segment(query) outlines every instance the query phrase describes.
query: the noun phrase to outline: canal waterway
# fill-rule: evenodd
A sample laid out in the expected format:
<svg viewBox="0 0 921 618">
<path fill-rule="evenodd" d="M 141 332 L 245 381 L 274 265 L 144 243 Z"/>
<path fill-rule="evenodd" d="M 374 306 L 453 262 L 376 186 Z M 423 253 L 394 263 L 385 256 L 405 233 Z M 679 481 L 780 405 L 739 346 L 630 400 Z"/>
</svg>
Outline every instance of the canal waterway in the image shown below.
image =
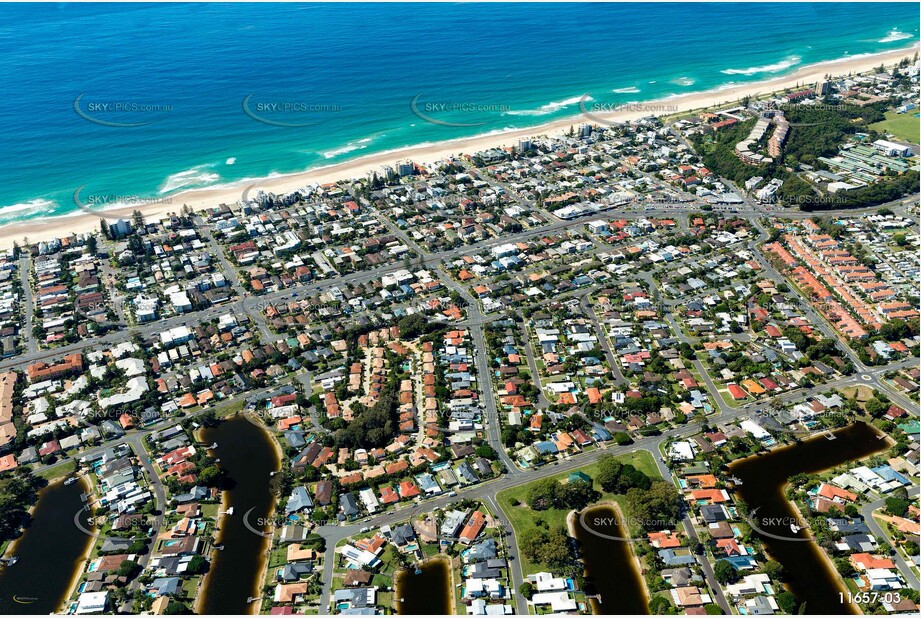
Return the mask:
<svg viewBox="0 0 921 618">
<path fill-rule="evenodd" d="M 591 599 L 592 613 L 602 615 L 649 614 L 648 602 L 645 586 L 633 555 L 630 542 L 611 538 L 627 539 L 629 534 L 620 523 L 620 518 L 614 507 L 601 505 L 587 509 L 581 514 L 574 517 L 575 536 L 580 543 L 580 550 L 585 570 L 585 593 L 595 597 Z"/>
<path fill-rule="evenodd" d="M 451 615 L 453 595 L 451 588 L 451 580 L 450 565 L 447 559 L 436 558 L 427 561 L 418 567 L 418 570 L 414 567 L 400 571 L 396 574 L 395 581 L 398 614 L 417 615 Z"/>
<path fill-rule="evenodd" d="M 42 489 L 32 513 L 32 521 L 7 553 L 7 557 L 16 556 L 16 564 L 0 568 L 0 614 L 47 614 L 57 612 L 66 598 L 75 578 L 82 567 L 92 538 L 77 526 L 74 520 L 77 515 L 84 530 L 91 530 L 89 523 L 90 512 L 86 511 L 81 496 L 87 489 L 83 481 L 67 485 L 61 480 Z"/>
<path fill-rule="evenodd" d="M 768 534 L 761 536 L 767 553 L 783 565 L 787 587 L 805 607 L 806 614 L 855 614 L 858 610 L 847 601 L 846 591 L 821 548 L 811 541 L 806 530 L 793 531 L 790 525 L 800 526 L 804 525 L 795 508 L 785 496 L 785 486 L 789 478 L 800 473 L 817 473 L 840 465 L 846 462 L 858 460 L 886 449 L 888 445 L 873 428 L 862 422 L 833 432 L 834 439 L 829 439 L 828 433 L 797 444 L 779 448 L 760 456 L 753 456 L 731 463 L 729 472 L 743 482 L 735 488 L 736 494 L 743 499 L 753 520 Z M 845 593 L 843 601 L 840 593 Z"/>
<path fill-rule="evenodd" d="M 212 455 L 220 460 L 218 465 L 226 474 L 228 481 L 221 512 L 226 508 L 233 508 L 233 514 L 219 518 L 220 531 L 216 542 L 224 548 L 212 553 L 213 561 L 204 583 L 203 598 L 199 608 L 201 614 L 249 614 L 259 605 L 259 601 L 247 602 L 251 598 L 261 596 L 264 556 L 270 540 L 252 531 L 269 530 L 266 524 L 270 519 L 275 499 L 270 487 L 271 473 L 277 471 L 280 465 L 275 447 L 267 432 L 240 414 L 212 428 L 205 429 L 202 434 L 206 444 L 218 443 Z"/>
</svg>

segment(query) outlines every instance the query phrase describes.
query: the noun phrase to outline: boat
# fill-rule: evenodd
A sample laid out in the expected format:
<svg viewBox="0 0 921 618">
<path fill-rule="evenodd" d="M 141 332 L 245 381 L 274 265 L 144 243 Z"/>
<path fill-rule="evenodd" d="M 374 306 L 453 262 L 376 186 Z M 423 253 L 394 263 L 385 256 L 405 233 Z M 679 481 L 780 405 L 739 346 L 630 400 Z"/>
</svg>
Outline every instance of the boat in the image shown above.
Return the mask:
<svg viewBox="0 0 921 618">
<path fill-rule="evenodd" d="M 794 534 L 799 532 L 802 528 L 791 522 L 790 527 L 791 530 Z"/>
<path fill-rule="evenodd" d="M 218 447 L 218 443 L 216 442 L 215 442 L 210 445 L 209 449 L 215 449 Z"/>
<path fill-rule="evenodd" d="M 11 557 L 0 560 L 0 564 L 1 563 L 7 566 L 11 566 L 17 563 L 19 558 L 15 556 L 11 556 Z"/>
<path fill-rule="evenodd" d="M 221 551 L 224 549 L 224 545 L 222 544 L 218 545 L 215 545 L 214 548 L 216 550 Z"/>
<path fill-rule="evenodd" d="M 234 511 L 233 507 L 231 507 L 223 514 L 228 515 L 233 515 L 233 511 Z"/>
<path fill-rule="evenodd" d="M 69 486 L 77 482 L 79 478 L 75 477 L 70 477 L 64 481 L 64 486 Z"/>
</svg>

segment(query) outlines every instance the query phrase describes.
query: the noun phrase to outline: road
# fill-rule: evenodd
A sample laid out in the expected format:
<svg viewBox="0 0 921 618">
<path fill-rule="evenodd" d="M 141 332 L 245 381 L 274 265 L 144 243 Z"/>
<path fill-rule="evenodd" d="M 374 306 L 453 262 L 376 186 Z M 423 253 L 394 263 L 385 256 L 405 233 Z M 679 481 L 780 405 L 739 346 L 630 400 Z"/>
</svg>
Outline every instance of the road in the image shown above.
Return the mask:
<svg viewBox="0 0 921 618">
<path fill-rule="evenodd" d="M 582 299 L 580 303 L 586 315 L 592 323 L 601 346 L 613 374 L 613 383 L 617 386 L 624 385 L 628 382 L 622 373 L 610 344 L 609 338 L 607 333 L 600 323 L 591 303 L 591 298 L 590 294 L 586 294 Z"/>
<path fill-rule="evenodd" d="M 538 400 L 536 404 L 539 409 L 546 409 L 550 407 L 550 402 L 547 398 L 544 392 L 538 367 L 536 361 L 530 335 L 529 329 L 527 324 L 524 320 L 519 323 L 520 332 L 523 339 L 523 345 L 528 365 L 534 385 L 537 389 L 538 393 Z"/>
<path fill-rule="evenodd" d="M 683 426 L 666 431 L 660 436 L 640 438 L 635 444 L 625 447 L 612 447 L 575 455 L 569 460 L 527 471 L 519 470 L 503 448 L 499 418 L 483 327 L 491 318 L 484 315 L 479 303 L 469 292 L 442 269 L 443 280 L 446 286 L 460 295 L 466 301 L 468 317 L 465 323 L 472 337 L 487 439 L 505 466 L 507 473 L 494 480 L 458 490 L 456 498 L 441 496 L 425 501 L 425 510 L 431 510 L 465 498 L 484 501 L 493 507 L 502 525 L 510 525 L 495 500 L 495 494 L 499 491 L 551 475 L 561 474 L 584 466 L 606 453 L 627 453 L 645 450 L 651 453 L 664 476 L 671 478 L 670 472 L 659 459 L 659 447 L 667 440 L 696 433 L 699 427 Z M 87 348 L 117 343 L 134 334 L 149 336 L 179 324 L 196 324 L 230 311 L 242 312 L 252 318 L 264 340 L 271 341 L 273 336 L 262 317 L 262 310 L 270 303 L 289 298 L 295 293 L 311 293 L 331 287 L 371 281 L 402 268 L 403 264 L 392 264 L 306 285 L 299 285 L 255 298 L 249 297 L 240 282 L 236 269 L 229 262 L 215 239 L 208 235 L 209 246 L 240 297 L 234 302 L 171 318 L 50 350 L 39 350 L 33 340 L 25 355 L 0 362 L 0 369 L 21 368 L 31 363 Z M 418 254 L 420 266 L 440 268 L 442 264 L 461 256 L 479 252 L 499 244 L 521 241 L 558 230 L 581 227 L 588 218 L 552 222 L 546 225 L 437 253 L 427 253 L 385 216 L 381 221 Z M 334 562 L 333 552 L 337 542 L 358 532 L 359 525 L 323 526 L 317 530 L 327 541 L 327 558 L 323 573 L 322 609 L 328 606 Z M 727 422 L 750 415 L 761 402 L 735 408 L 723 402 L 707 372 L 698 361 L 696 365 L 720 411 L 720 421 Z M 142 461 L 146 461 L 143 435 L 176 422 L 172 418 L 82 453 L 84 457 L 122 443 L 130 443 Z M 394 524 L 403 521 L 420 511 L 414 505 L 370 518 L 368 525 Z M 880 376 L 888 367 L 870 368 L 856 362 L 867 385 L 875 385 L 889 395 L 893 390 L 880 382 Z M 822 392 L 861 380 L 851 377 L 811 389 L 783 394 L 780 399 L 805 397 L 809 392 Z M 512 535 L 509 546 L 513 564 L 510 571 L 515 589 L 523 582 L 516 538 Z M 587 314 L 594 324 L 615 374 L 622 380 L 605 334 L 589 304 Z M 768 276 L 784 279 L 757 251 L 757 244 L 766 238 L 766 231 L 756 222 L 760 236 L 749 243 Z M 667 208 L 617 214 L 626 218 L 635 218 L 683 214 Z M 704 559 L 701 564 L 718 602 L 727 610 L 726 601 L 715 581 L 708 561 Z M 165 493 L 149 463 L 144 468 L 150 476 L 159 507 L 165 503 Z M 738 211 L 756 217 L 767 213 L 755 204 Z M 259 396 L 278 389 L 278 385 L 250 392 L 247 396 Z M 781 212 L 781 216 L 795 218 L 815 216 L 811 213 Z M 696 539 L 696 531 L 687 519 L 683 524 L 689 536 Z M 24 286 L 25 306 L 33 303 L 29 286 Z M 28 257 L 20 261 L 23 276 L 28 277 Z M 295 376 L 303 384 L 309 386 L 310 374 Z M 522 599 L 516 597 L 519 613 L 527 614 Z M 908 404 L 905 409 L 917 417 L 917 406 Z M 220 403 L 210 409 L 220 409 L 232 404 L 233 400 Z M 30 330 L 31 311 L 27 311 L 26 328 Z M 907 401 L 900 395 L 891 397 L 897 401 Z M 840 214 L 854 215 L 859 211 L 845 211 Z M 813 314 L 817 324 L 825 324 Z M 684 336 L 679 327 L 675 333 Z M 38 472 L 48 466 L 38 466 Z"/>
<path fill-rule="evenodd" d="M 877 539 L 882 540 L 888 539 L 882 528 L 872 515 L 874 511 L 885 506 L 885 497 L 864 505 L 860 508 L 860 513 L 872 533 Z M 896 549 L 891 557 L 911 589 L 918 590 L 921 584 L 918 577 L 912 570 L 911 566 Z M 916 485 L 909 490 L 909 496 L 913 498 L 913 502 L 917 500 L 919 493 L 919 487 Z"/>
<path fill-rule="evenodd" d="M 695 559 L 702 569 L 708 586 L 713 593 L 716 602 L 722 609 L 725 615 L 733 615 L 732 609 L 723 592 L 722 587 L 717 580 L 711 563 L 705 553 L 704 555 L 695 555 Z M 678 485 L 677 481 L 658 453 L 654 453 L 655 464 L 663 478 L 669 480 L 681 494 L 682 490 Z M 695 542 L 700 542 L 700 538 L 687 510 L 682 519 L 682 525 L 689 539 Z"/>
<path fill-rule="evenodd" d="M 27 354 L 35 354 L 38 350 L 38 344 L 33 334 L 34 306 L 34 294 L 31 286 L 30 273 L 32 264 L 31 255 L 27 252 L 23 252 L 20 258 L 19 273 L 24 302 L 22 308 L 24 319 L 24 325 L 20 332 L 21 337 L 26 344 Z"/>
<path fill-rule="evenodd" d="M 156 542 L 160 535 L 164 521 L 167 503 L 165 490 L 160 478 L 150 460 L 149 454 L 143 442 L 143 434 L 131 434 L 126 441 L 131 447 L 144 470 L 151 488 L 154 493 L 156 504 L 155 516 L 151 526 L 149 536 L 151 543 L 146 553 L 140 556 L 137 561 L 142 571 L 146 569 L 151 559 Z M 129 595 L 120 610 L 124 613 L 132 613 L 133 599 L 133 593 L 141 587 L 140 578 L 135 578 L 128 587 Z"/>
</svg>

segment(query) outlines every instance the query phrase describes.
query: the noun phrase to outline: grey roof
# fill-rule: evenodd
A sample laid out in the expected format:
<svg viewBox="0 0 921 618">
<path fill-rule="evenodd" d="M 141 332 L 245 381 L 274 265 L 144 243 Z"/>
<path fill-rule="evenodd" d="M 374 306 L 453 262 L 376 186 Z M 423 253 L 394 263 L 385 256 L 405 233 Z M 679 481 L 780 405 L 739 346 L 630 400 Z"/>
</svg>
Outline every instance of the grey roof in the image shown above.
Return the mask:
<svg viewBox="0 0 921 618">
<path fill-rule="evenodd" d="M 700 507 L 701 515 L 707 523 L 714 523 L 720 521 L 724 521 L 728 519 L 725 509 L 720 505 L 704 505 Z"/>
<path fill-rule="evenodd" d="M 773 615 L 774 611 L 769 602 L 768 598 L 764 596 L 757 596 L 748 601 L 745 606 L 746 612 L 750 615 Z"/>
<path fill-rule="evenodd" d="M 181 504 L 189 502 L 201 500 L 207 497 L 208 492 L 207 488 L 199 486 L 192 487 L 188 493 L 175 495 L 174 498 L 177 502 Z"/>
<path fill-rule="evenodd" d="M 340 495 L 340 507 L 345 515 L 348 516 L 356 515 L 361 512 L 354 494 L 348 492 Z"/>
<path fill-rule="evenodd" d="M 374 591 L 372 588 L 346 588 L 334 591 L 334 601 L 338 603 L 341 602 L 348 602 L 354 607 L 367 607 L 372 604 L 371 601 Z"/>
<path fill-rule="evenodd" d="M 664 580 L 667 578 L 670 584 L 674 587 L 678 587 L 688 585 L 693 582 L 697 582 L 701 581 L 700 576 L 694 573 L 687 567 L 676 567 L 678 568 L 665 569 L 660 573 Z"/>
<path fill-rule="evenodd" d="M 478 562 L 471 565 L 467 573 L 468 577 L 489 579 L 487 578 L 497 578 L 502 574 L 499 568 L 490 568 L 486 562 Z"/>
<path fill-rule="evenodd" d="M 313 566 L 308 562 L 286 563 L 276 577 L 279 581 L 291 582 L 298 581 L 302 576 L 313 572 Z"/>
<path fill-rule="evenodd" d="M 416 539 L 416 534 L 412 527 L 408 523 L 394 527 L 391 533 L 391 536 L 393 543 L 399 546 L 403 545 Z"/>
<path fill-rule="evenodd" d="M 843 534 L 851 534 L 866 533 L 870 531 L 866 524 L 862 519 L 832 518 L 828 518 L 829 527 L 834 530 Z"/>
<path fill-rule="evenodd" d="M 497 557 L 496 541 L 492 539 L 486 539 L 471 546 L 464 556 L 468 562 L 486 560 Z"/>
<path fill-rule="evenodd" d="M 841 541 L 848 546 L 849 551 L 856 551 L 871 552 L 875 550 L 877 546 L 876 539 L 866 534 L 855 534 L 844 537 Z"/>
<path fill-rule="evenodd" d="M 102 553 L 121 552 L 126 550 L 134 541 L 130 539 L 126 539 L 107 537 L 100 548 L 100 552 Z"/>
<path fill-rule="evenodd" d="M 306 443 L 303 432 L 297 431 L 284 431 L 284 436 L 289 445 L 294 448 L 298 448 L 303 447 Z"/>
<path fill-rule="evenodd" d="M 662 559 L 664 564 L 668 566 L 678 566 L 692 564 L 696 562 L 694 556 L 688 553 L 681 555 L 677 554 L 674 549 L 662 549 L 658 551 L 658 556 Z"/>
<path fill-rule="evenodd" d="M 152 581 L 148 588 L 149 590 L 156 591 L 157 596 L 176 595 L 181 591 L 182 581 L 179 577 L 166 577 L 164 578 L 157 578 Z"/>
<path fill-rule="evenodd" d="M 286 514 L 298 512 L 305 509 L 309 509 L 313 507 L 313 502 L 307 490 L 304 486 L 296 486 L 292 492 L 287 502 L 285 509 Z"/>
</svg>

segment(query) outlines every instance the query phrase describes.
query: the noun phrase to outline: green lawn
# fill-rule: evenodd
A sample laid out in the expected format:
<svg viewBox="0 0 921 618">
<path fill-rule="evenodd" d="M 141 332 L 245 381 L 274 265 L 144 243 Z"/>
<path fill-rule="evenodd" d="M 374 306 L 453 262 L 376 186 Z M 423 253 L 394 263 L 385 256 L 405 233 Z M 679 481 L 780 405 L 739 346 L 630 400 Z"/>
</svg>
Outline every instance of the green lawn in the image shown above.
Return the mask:
<svg viewBox="0 0 921 618">
<path fill-rule="evenodd" d="M 72 460 L 68 460 L 52 466 L 42 471 L 38 475 L 50 481 L 72 474 L 76 469 L 76 463 Z"/>
<path fill-rule="evenodd" d="M 536 512 L 527 507 L 527 494 L 533 482 L 499 492 L 496 497 L 499 505 L 508 517 L 514 529 L 516 537 L 520 539 L 525 531 L 536 526 L 536 520 L 541 519 L 551 527 L 561 526 L 566 527 L 566 520 L 569 510 L 552 509 Z M 645 450 L 614 456 L 621 462 L 630 464 L 654 480 L 660 480 L 661 478 L 652 455 Z M 525 575 L 549 569 L 544 565 L 533 563 L 522 554 L 520 557 L 522 570 Z M 602 494 L 602 501 L 616 501 L 621 507 L 625 508 L 624 496 L 603 492 L 598 484 L 594 481 L 594 488 Z M 597 474 L 598 467 L 597 463 L 593 463 L 579 469 L 594 479 Z M 566 481 L 569 472 L 564 472 L 549 478 Z M 519 506 L 512 506 L 517 499 Z M 638 533 L 634 529 L 631 534 Z"/>
<path fill-rule="evenodd" d="M 897 139 L 915 144 L 919 144 L 919 131 L 921 131 L 921 118 L 919 118 L 917 109 L 915 109 L 903 114 L 899 114 L 894 111 L 885 112 L 885 120 L 880 122 L 869 125 L 870 128 L 880 132 L 886 132 L 890 133 Z"/>
</svg>

